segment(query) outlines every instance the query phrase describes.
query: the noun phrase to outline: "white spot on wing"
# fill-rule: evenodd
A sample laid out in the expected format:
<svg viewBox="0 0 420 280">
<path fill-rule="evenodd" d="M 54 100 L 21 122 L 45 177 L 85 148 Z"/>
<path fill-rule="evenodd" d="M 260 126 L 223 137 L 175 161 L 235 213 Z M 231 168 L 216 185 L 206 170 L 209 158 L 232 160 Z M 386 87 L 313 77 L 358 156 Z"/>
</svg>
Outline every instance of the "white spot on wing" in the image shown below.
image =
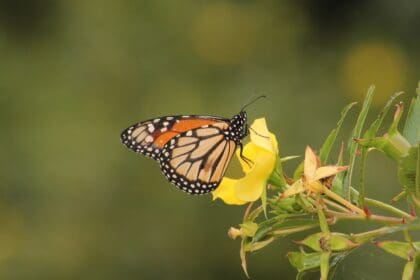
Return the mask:
<svg viewBox="0 0 420 280">
<path fill-rule="evenodd" d="M 148 130 L 151 134 L 155 129 L 155 128 L 153 124 L 148 124 Z"/>
</svg>

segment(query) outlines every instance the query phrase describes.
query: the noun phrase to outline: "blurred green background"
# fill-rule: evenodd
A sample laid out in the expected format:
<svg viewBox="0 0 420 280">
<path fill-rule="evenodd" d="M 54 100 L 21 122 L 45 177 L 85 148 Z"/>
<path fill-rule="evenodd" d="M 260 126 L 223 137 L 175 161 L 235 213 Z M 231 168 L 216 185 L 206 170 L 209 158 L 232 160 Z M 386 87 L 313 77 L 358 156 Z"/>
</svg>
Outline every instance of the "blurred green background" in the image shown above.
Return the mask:
<svg viewBox="0 0 420 280">
<path fill-rule="evenodd" d="M 0 166 L 0 279 L 244 279 L 238 254 L 239 242 L 230 240 L 226 233 L 229 227 L 240 222 L 244 208 L 211 201 L 211 197 L 189 197 L 170 185 L 161 174 L 157 164 L 124 148 L 119 139 L 120 132 L 132 123 L 157 116 L 175 114 L 207 114 L 229 117 L 238 112 L 242 105 L 257 95 L 266 94 L 268 98 L 247 108 L 251 119 L 266 116 L 270 129 L 278 136 L 282 155 L 301 154 L 307 144 L 317 149 L 338 118 L 342 107 L 353 100 L 360 101 L 371 83 L 377 86 L 373 115 L 393 91 L 406 91 L 405 100 L 412 96 L 420 78 L 420 4 L 416 1 L 302 1 L 252 0 L 220 1 L 167 0 L 105 1 L 0 0 L 0 105 L 1 143 Z M 337 279 L 399 279 L 404 262 L 369 245 L 349 256 L 339 268 Z M 249 270 L 253 279 L 294 279 L 295 273 L 285 257 L 286 251 L 297 248 L 287 238 L 249 257 Z M 368 194 L 387 201 L 399 190 L 394 163 L 378 154 L 374 154 L 369 158 Z M 355 231 L 367 228 L 363 225 L 343 224 L 337 228 Z M 349 134 L 355 115 L 355 110 L 344 127 L 343 140 Z M 291 162 L 285 167 L 290 172 L 298 162 Z M 234 165 L 228 173 L 239 174 Z M 318 279 L 316 273 L 307 279 Z"/>
</svg>

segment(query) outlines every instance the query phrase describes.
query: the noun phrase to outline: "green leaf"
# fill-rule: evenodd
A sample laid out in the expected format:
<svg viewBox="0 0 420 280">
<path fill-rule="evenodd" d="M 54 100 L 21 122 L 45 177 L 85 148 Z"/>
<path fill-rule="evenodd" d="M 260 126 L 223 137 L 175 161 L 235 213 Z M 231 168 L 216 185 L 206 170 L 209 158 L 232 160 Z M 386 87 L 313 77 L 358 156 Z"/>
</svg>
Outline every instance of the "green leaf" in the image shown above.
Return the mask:
<svg viewBox="0 0 420 280">
<path fill-rule="evenodd" d="M 401 159 L 406 156 L 407 156 L 407 152 L 406 148 L 401 149 L 400 145 L 395 145 L 396 143 L 397 138 L 398 138 L 403 141 L 402 136 L 400 137 L 394 134 L 393 140 L 392 142 L 390 137 L 378 137 L 366 139 L 356 139 L 356 142 L 362 146 L 362 147 L 369 148 L 374 148 L 382 152 L 387 156 L 395 161 L 397 161 Z"/>
<path fill-rule="evenodd" d="M 349 104 L 342 110 L 340 119 L 337 123 L 336 128 L 332 130 L 326 139 L 321 148 L 319 154 L 319 156 L 321 163 L 325 164 L 327 161 L 331 150 L 335 142 L 337 136 L 341 128 L 343 122 L 348 112 L 356 103 L 357 102 L 354 102 Z"/>
<path fill-rule="evenodd" d="M 278 197 L 269 200 L 270 206 L 273 211 L 273 213 L 279 215 L 277 214 L 294 213 L 300 213 L 302 209 L 301 207 L 296 200 L 296 196 L 290 196 L 292 197 L 287 197 L 282 199 L 278 199 Z"/>
<path fill-rule="evenodd" d="M 278 187 L 280 187 L 281 190 L 283 190 L 287 189 L 287 184 L 284 178 L 282 164 L 282 160 L 277 159 L 276 162 L 276 166 L 273 171 L 269 178 L 268 183 L 272 184 Z"/>
<path fill-rule="evenodd" d="M 240 225 L 243 233 L 243 234 L 247 235 L 245 236 L 253 237 L 258 229 L 258 225 L 256 223 L 249 221 L 246 222 Z"/>
<path fill-rule="evenodd" d="M 309 247 L 315 251 L 323 251 L 327 250 L 336 251 L 343 251 L 352 249 L 360 245 L 353 242 L 350 236 L 345 234 L 334 232 L 330 234 L 326 234 L 321 232 L 318 233 L 312 234 L 307 237 L 301 241 L 295 242 L 301 245 L 305 245 Z"/>
<path fill-rule="evenodd" d="M 395 241 L 379 241 L 375 243 L 375 245 L 387 252 L 394 255 L 399 257 L 405 260 L 408 260 L 409 256 L 409 254 L 412 249 L 409 243 L 405 242 Z"/>
<path fill-rule="evenodd" d="M 300 252 L 294 251 L 296 252 L 288 252 L 287 256 L 291 265 L 296 268 L 299 272 L 304 271 L 311 270 L 319 267 L 320 265 L 320 257 L 321 253 L 318 252 L 314 253 L 308 253 Z"/>
<path fill-rule="evenodd" d="M 340 195 L 343 193 L 343 188 L 344 172 L 340 172 L 334 177 L 331 190 L 336 193 Z"/>
<path fill-rule="evenodd" d="M 361 244 L 358 244 L 352 241 L 350 236 L 346 234 L 334 232 L 335 233 L 331 233 L 329 240 L 329 245 L 332 251 L 343 251 L 352 249 L 359 246 Z"/>
<path fill-rule="evenodd" d="M 303 175 L 304 167 L 304 162 L 302 161 L 295 170 L 293 176 L 293 178 L 294 180 L 298 180 Z"/>
<path fill-rule="evenodd" d="M 398 176 L 401 184 L 406 187 L 409 192 L 416 195 L 420 200 L 420 187 L 416 185 L 416 179 L 417 167 L 419 159 L 419 151 L 420 147 L 414 147 L 409 150 L 409 154 L 399 162 Z"/>
<path fill-rule="evenodd" d="M 246 253 L 245 248 L 249 242 L 250 241 L 246 238 L 243 238 L 241 242 L 240 252 L 241 266 L 244 272 L 248 279 L 249 278 L 250 278 L 247 270 Z"/>
<path fill-rule="evenodd" d="M 246 220 L 249 221 L 254 221 L 263 211 L 262 207 L 260 206 L 251 211 L 249 215 L 247 216 Z"/>
<path fill-rule="evenodd" d="M 405 124 L 403 132 L 404 137 L 412 144 L 410 145 L 417 145 L 418 141 L 420 141 L 420 83 L 419 81 L 418 87 L 416 91 L 417 93 L 417 97 L 413 99 L 410 105 L 410 106 L 407 118 Z"/>
<path fill-rule="evenodd" d="M 274 237 L 271 237 L 263 241 L 256 242 L 252 242 L 246 245 L 245 250 L 247 252 L 253 252 L 259 250 L 263 248 L 269 244 L 274 241 Z"/>
<path fill-rule="evenodd" d="M 288 156 L 280 158 L 281 163 L 295 159 L 300 157 L 302 156 L 296 155 L 294 156 Z"/>
<path fill-rule="evenodd" d="M 298 277 L 303 275 L 307 271 L 319 270 L 321 262 L 321 253 L 319 252 L 309 253 L 293 251 L 288 253 L 287 256 L 292 266 L 296 268 L 299 273 Z M 340 262 L 348 255 L 350 251 L 345 251 L 347 252 L 333 253 L 331 254 L 329 259 L 330 261 L 329 266 L 331 270 L 334 267 Z"/>
<path fill-rule="evenodd" d="M 415 184 L 416 192 L 416 196 L 419 200 L 420 198 L 420 145 L 418 145 L 417 148 L 417 160 L 416 175 Z"/>
<path fill-rule="evenodd" d="M 258 225 L 258 229 L 253 237 L 252 242 L 257 242 L 261 240 L 266 237 L 267 233 L 268 233 L 273 229 L 273 225 L 277 223 L 283 223 L 281 222 L 285 219 L 284 218 L 274 217 L 263 222 Z"/>
<path fill-rule="evenodd" d="M 381 111 L 378 116 L 365 133 L 363 137 L 364 138 L 366 139 L 375 137 L 382 123 L 393 103 L 395 99 L 403 93 L 404 92 L 397 92 L 389 98 L 389 99 L 384 107 Z"/>
<path fill-rule="evenodd" d="M 279 223 L 274 224 L 273 227 L 274 230 L 282 229 L 286 229 L 304 226 L 309 226 L 307 225 L 314 226 L 319 226 L 319 225 L 318 221 L 311 218 L 297 218 L 295 219 L 286 219 L 283 221 Z"/>
<path fill-rule="evenodd" d="M 353 140 L 360 138 L 363 127 L 365 121 L 370 107 L 372 102 L 375 87 L 372 85 L 368 90 L 367 94 L 356 122 L 356 124 L 353 130 L 352 135 L 348 142 L 349 162 L 349 169 L 344 172 L 342 196 L 350 200 L 350 189 L 351 181 L 355 163 L 356 156 L 356 152 L 358 144 Z"/>
<path fill-rule="evenodd" d="M 321 240 L 325 239 L 326 236 L 325 233 L 319 232 L 317 233 L 315 233 L 308 236 L 304 239 L 300 241 L 296 241 L 294 242 L 300 245 L 305 245 L 309 247 L 315 251 L 320 252 L 324 249 L 322 248 L 321 247 Z"/>
<path fill-rule="evenodd" d="M 263 189 L 263 191 L 261 195 L 261 205 L 263 209 L 264 215 L 267 219 L 267 209 L 266 211 L 267 207 L 267 189 L 266 185 Z"/>
<path fill-rule="evenodd" d="M 361 244 L 371 240 L 380 236 L 381 236 L 398 232 L 405 230 L 416 231 L 420 230 L 420 219 L 417 218 L 411 222 L 406 224 L 402 224 L 397 226 L 388 226 L 384 227 L 374 230 L 362 233 L 356 234 L 354 234 L 352 239 L 357 243 Z"/>
<path fill-rule="evenodd" d="M 368 129 L 364 134 L 363 139 L 369 139 L 375 137 L 383 121 L 395 99 L 403 92 L 399 92 L 391 96 L 384 107 L 381 111 L 378 116 Z M 368 148 L 363 146 L 361 150 L 360 165 L 360 170 L 359 191 L 360 195 L 359 196 L 359 205 L 364 209 L 365 203 L 364 199 L 365 197 L 365 170 Z"/>
</svg>

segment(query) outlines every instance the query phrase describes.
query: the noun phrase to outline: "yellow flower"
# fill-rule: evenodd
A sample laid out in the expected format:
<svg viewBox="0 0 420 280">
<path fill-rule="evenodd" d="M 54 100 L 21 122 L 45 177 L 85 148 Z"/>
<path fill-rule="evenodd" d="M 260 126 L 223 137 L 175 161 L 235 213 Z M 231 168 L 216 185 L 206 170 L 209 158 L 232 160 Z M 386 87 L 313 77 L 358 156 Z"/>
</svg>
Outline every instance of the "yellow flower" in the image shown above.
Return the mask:
<svg viewBox="0 0 420 280">
<path fill-rule="evenodd" d="M 239 179 L 235 179 L 224 177 L 220 185 L 213 193 L 213 200 L 220 198 L 227 204 L 242 205 L 248 202 L 254 201 L 260 198 L 266 185 L 267 181 L 275 167 L 278 153 L 278 146 L 276 138 L 267 128 L 265 118 L 261 118 L 255 120 L 251 126 L 250 133 L 250 142 L 244 146 L 243 155 L 252 161 L 251 166 L 246 163 L 240 156 L 240 151 L 238 150 L 236 155 L 240 162 L 245 176 Z"/>
<path fill-rule="evenodd" d="M 310 193 L 322 193 L 324 188 L 322 183 L 320 181 L 321 179 L 325 179 L 347 169 L 349 166 L 336 166 L 330 165 L 326 166 L 322 166 L 319 159 L 311 148 L 308 145 L 305 152 L 304 167 L 304 173 L 303 178 L 298 180 L 294 182 L 292 186 L 282 193 L 281 197 L 283 198 L 287 197 L 306 191 Z"/>
</svg>

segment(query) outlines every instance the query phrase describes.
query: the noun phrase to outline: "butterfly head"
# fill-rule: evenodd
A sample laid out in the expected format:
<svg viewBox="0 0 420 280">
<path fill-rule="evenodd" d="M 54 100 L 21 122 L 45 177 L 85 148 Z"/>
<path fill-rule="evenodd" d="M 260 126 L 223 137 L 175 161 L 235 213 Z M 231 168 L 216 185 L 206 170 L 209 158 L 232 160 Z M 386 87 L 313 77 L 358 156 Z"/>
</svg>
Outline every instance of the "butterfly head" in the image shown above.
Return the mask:
<svg viewBox="0 0 420 280">
<path fill-rule="evenodd" d="M 245 111 L 242 110 L 239 114 L 236 115 L 230 120 L 229 133 L 231 137 L 236 143 L 240 143 L 242 139 L 248 135 L 247 115 Z"/>
</svg>

